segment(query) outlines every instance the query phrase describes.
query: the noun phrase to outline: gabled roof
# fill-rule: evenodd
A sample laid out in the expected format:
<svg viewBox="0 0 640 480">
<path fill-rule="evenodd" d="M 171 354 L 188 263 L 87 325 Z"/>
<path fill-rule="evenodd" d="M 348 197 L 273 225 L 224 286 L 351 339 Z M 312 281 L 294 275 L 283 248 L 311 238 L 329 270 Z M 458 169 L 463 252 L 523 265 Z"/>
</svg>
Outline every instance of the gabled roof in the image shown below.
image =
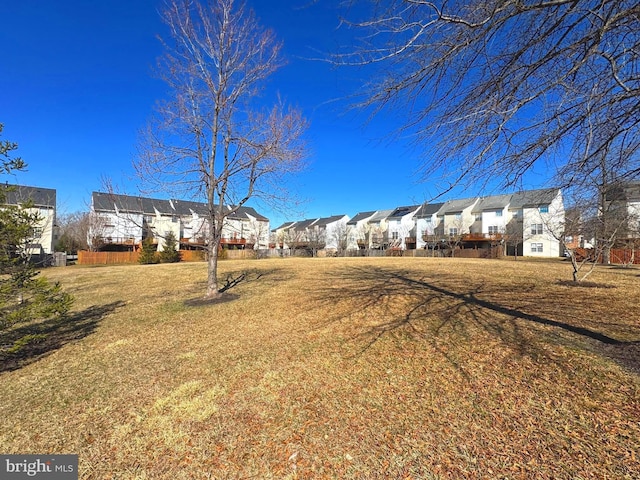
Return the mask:
<svg viewBox="0 0 640 480">
<path fill-rule="evenodd" d="M 5 184 L 1 186 L 5 191 L 6 197 L 5 201 L 7 205 L 18 205 L 31 201 L 35 207 L 45 207 L 56 208 L 56 190 L 47 188 L 27 186 Z"/>
<path fill-rule="evenodd" d="M 313 225 L 314 226 L 325 227 L 330 224 L 338 221 L 342 219 L 347 215 L 343 214 L 341 215 L 336 215 L 328 217 L 321 218 L 316 221 Z"/>
<path fill-rule="evenodd" d="M 92 201 L 93 209 L 97 211 L 119 211 L 129 213 L 133 213 L 153 215 L 156 211 L 163 212 L 174 212 L 168 200 L 163 200 L 101 192 L 92 192 Z"/>
<path fill-rule="evenodd" d="M 609 186 L 606 190 L 606 201 L 612 202 L 617 201 L 636 202 L 640 201 L 640 182 L 622 182 Z"/>
<path fill-rule="evenodd" d="M 392 213 L 386 217 L 390 219 L 395 218 L 400 218 L 412 213 L 416 212 L 420 207 L 420 205 L 413 205 L 411 206 L 404 206 L 398 207 L 392 211 Z"/>
<path fill-rule="evenodd" d="M 506 207 L 510 203 L 512 196 L 511 194 L 506 194 L 502 195 L 497 195 L 484 197 L 480 199 L 474 207 L 472 212 L 480 212 L 488 210 L 493 210 L 502 209 Z"/>
<path fill-rule="evenodd" d="M 388 209 L 390 210 L 379 210 L 369 219 L 369 223 L 377 223 L 385 219 L 395 210 L 392 209 Z"/>
<path fill-rule="evenodd" d="M 172 200 L 171 202 L 174 208 L 175 214 L 183 216 L 192 214 L 192 212 L 197 214 L 201 216 L 207 215 L 209 210 L 207 204 L 198 202 L 181 200 Z"/>
<path fill-rule="evenodd" d="M 282 230 L 291 228 L 297 222 L 293 222 L 286 222 L 272 230 L 272 232 L 275 232 L 279 230 Z"/>
<path fill-rule="evenodd" d="M 253 208 L 249 207 L 241 206 L 236 211 L 229 214 L 227 218 L 237 219 L 242 221 L 247 220 L 251 220 L 251 217 L 253 217 L 257 220 L 262 221 L 268 221 L 268 219 L 257 213 Z M 230 210 L 232 208 L 226 207 Z"/>
<path fill-rule="evenodd" d="M 238 210 L 249 219 L 249 215 L 259 221 L 268 221 L 268 218 L 258 213 L 254 208 L 246 206 L 243 206 Z"/>
<path fill-rule="evenodd" d="M 478 199 L 478 197 L 472 197 L 472 198 L 453 200 L 446 201 L 437 214 L 443 215 L 453 213 L 461 212 L 467 208 L 473 205 Z"/>
<path fill-rule="evenodd" d="M 357 214 L 347 222 L 347 225 L 356 225 L 359 221 L 367 219 L 372 216 L 377 212 L 375 211 L 369 211 L 367 212 L 360 212 Z"/>
<path fill-rule="evenodd" d="M 173 199 L 167 200 L 131 196 L 100 192 L 92 192 L 92 198 L 93 208 L 97 211 L 104 211 L 113 212 L 117 210 L 123 212 L 150 215 L 155 215 L 156 211 L 165 215 L 176 215 L 183 216 L 192 214 L 192 212 L 202 216 L 207 215 L 209 211 L 207 203 Z M 252 207 L 242 206 L 238 208 L 239 209 L 228 217 L 240 220 L 249 220 L 250 216 L 255 218 L 260 221 L 268 221 L 268 219 L 258 213 Z"/>
<path fill-rule="evenodd" d="M 436 213 L 441 209 L 444 204 L 443 201 L 439 203 L 428 204 L 424 203 L 414 217 L 418 218 L 424 218 L 429 217 Z"/>
<path fill-rule="evenodd" d="M 548 189 L 543 189 L 523 191 L 514 193 L 511 198 L 510 207 L 512 209 L 517 209 L 525 207 L 532 207 L 549 204 L 555 199 L 558 194 L 559 190 L 558 188 L 550 188 Z"/>
<path fill-rule="evenodd" d="M 294 230 L 299 231 L 301 231 L 307 228 L 313 224 L 319 219 L 315 218 L 313 219 L 307 219 L 299 222 L 295 222 L 295 225 L 293 226 Z"/>
</svg>

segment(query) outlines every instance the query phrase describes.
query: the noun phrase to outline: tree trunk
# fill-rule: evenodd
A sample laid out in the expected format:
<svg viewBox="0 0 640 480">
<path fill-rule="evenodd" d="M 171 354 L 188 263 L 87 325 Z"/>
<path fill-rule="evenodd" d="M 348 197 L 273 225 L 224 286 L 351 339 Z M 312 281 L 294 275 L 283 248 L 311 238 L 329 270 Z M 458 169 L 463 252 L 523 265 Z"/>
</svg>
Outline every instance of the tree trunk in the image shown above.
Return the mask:
<svg viewBox="0 0 640 480">
<path fill-rule="evenodd" d="M 205 298 L 216 298 L 221 296 L 218 286 L 217 274 L 218 258 L 218 241 L 212 241 L 209 245 L 208 266 L 207 271 L 208 275 L 207 278 L 207 288 Z"/>
</svg>

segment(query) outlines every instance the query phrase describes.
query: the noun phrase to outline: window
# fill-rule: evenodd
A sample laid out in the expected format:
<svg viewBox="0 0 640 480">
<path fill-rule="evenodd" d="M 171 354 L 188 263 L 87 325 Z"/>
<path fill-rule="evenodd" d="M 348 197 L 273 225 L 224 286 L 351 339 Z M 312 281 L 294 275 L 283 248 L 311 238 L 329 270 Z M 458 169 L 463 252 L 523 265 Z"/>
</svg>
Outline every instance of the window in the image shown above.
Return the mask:
<svg viewBox="0 0 640 480">
<path fill-rule="evenodd" d="M 531 227 L 531 235 L 541 235 L 543 232 L 543 225 L 541 224 L 532 224 Z"/>
<path fill-rule="evenodd" d="M 481 221 L 482 219 L 482 214 L 476 214 L 475 217 L 475 221 Z"/>
<path fill-rule="evenodd" d="M 495 215 L 497 217 L 502 217 L 503 215 L 503 211 L 501 210 L 496 210 Z"/>
<path fill-rule="evenodd" d="M 455 214 L 455 218 L 459 220 L 460 218 L 461 220 L 462 214 L 461 212 L 460 212 L 456 213 Z"/>
<path fill-rule="evenodd" d="M 490 226 L 489 225 L 488 230 L 489 235 L 495 235 L 499 233 L 498 228 L 498 226 Z"/>
<path fill-rule="evenodd" d="M 549 205 L 541 205 L 539 208 L 539 213 L 548 213 L 549 211 Z"/>
<path fill-rule="evenodd" d="M 449 231 L 449 236 L 452 237 L 457 236 L 458 234 L 458 228 L 450 228 Z"/>
<path fill-rule="evenodd" d="M 396 232 L 392 232 L 392 238 L 393 240 L 397 240 L 399 237 L 399 235 L 397 231 Z"/>
<path fill-rule="evenodd" d="M 531 243 L 531 252 L 534 253 L 542 253 L 543 251 L 543 244 L 541 243 Z"/>
</svg>

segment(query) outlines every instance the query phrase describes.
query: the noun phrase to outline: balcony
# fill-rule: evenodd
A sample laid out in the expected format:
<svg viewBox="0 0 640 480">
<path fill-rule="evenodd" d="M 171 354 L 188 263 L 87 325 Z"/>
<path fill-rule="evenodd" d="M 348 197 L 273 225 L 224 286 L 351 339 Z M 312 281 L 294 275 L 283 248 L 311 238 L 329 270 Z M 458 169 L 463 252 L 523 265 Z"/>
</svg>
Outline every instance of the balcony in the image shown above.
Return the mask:
<svg viewBox="0 0 640 480">
<path fill-rule="evenodd" d="M 135 237 L 119 237 L 108 236 L 104 237 L 99 237 L 95 239 L 105 244 L 124 245 L 135 245 Z"/>
<path fill-rule="evenodd" d="M 220 240 L 221 246 L 233 246 L 231 247 L 245 246 L 247 242 L 245 238 L 237 237 L 234 237 L 230 238 L 223 238 Z"/>
<path fill-rule="evenodd" d="M 500 241 L 504 238 L 504 234 L 500 233 L 471 233 L 467 234 L 462 234 L 462 241 L 478 242 L 485 241 Z"/>
</svg>

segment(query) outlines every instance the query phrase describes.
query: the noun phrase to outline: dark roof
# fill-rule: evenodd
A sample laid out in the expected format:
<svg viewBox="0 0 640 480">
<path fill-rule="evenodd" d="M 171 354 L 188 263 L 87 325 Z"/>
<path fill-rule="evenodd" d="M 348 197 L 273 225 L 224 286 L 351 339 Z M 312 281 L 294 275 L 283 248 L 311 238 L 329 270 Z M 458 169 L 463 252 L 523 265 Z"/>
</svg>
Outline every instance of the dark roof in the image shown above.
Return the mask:
<svg viewBox="0 0 640 480">
<path fill-rule="evenodd" d="M 268 218 L 267 218 L 255 211 L 255 209 L 251 207 L 245 206 L 241 206 L 243 207 L 240 207 L 238 212 L 242 215 L 243 215 L 248 219 L 249 219 L 248 215 L 249 215 L 255 218 L 256 220 L 261 221 L 268 221 Z"/>
<path fill-rule="evenodd" d="M 92 192 L 92 201 L 93 209 L 97 211 L 120 211 L 129 213 L 150 214 L 155 214 L 156 208 L 159 212 L 172 210 L 168 200 L 158 200 L 147 198 L 101 192 Z"/>
<path fill-rule="evenodd" d="M 347 222 L 347 225 L 355 225 L 360 221 L 368 218 L 372 216 L 377 212 L 375 211 L 370 211 L 368 212 L 361 212 L 352 218 Z"/>
<path fill-rule="evenodd" d="M 421 205 L 414 205 L 412 206 L 406 206 L 398 207 L 395 209 L 393 211 L 387 218 L 397 218 L 402 217 L 410 213 L 414 212 L 421 207 L 419 206 Z"/>
<path fill-rule="evenodd" d="M 488 210 L 493 210 L 502 209 L 506 207 L 510 202 L 512 195 L 510 194 L 506 194 L 502 195 L 496 195 L 484 197 L 480 199 L 473 209 L 473 212 L 480 212 Z"/>
<path fill-rule="evenodd" d="M 173 204 L 175 213 L 178 215 L 191 215 L 193 212 L 197 214 L 202 216 L 207 215 L 209 210 L 207 204 L 198 202 L 181 200 L 172 200 L 171 203 Z"/>
<path fill-rule="evenodd" d="M 415 217 L 420 218 L 425 218 L 431 216 L 439 211 L 445 203 L 434 203 L 432 204 L 423 204 L 420 208 L 418 212 L 416 213 Z"/>
<path fill-rule="evenodd" d="M 606 201 L 619 201 L 636 202 L 640 201 L 640 182 L 623 182 L 625 183 L 620 183 L 609 186 L 606 191 Z"/>
<path fill-rule="evenodd" d="M 278 230 L 285 229 L 287 229 L 293 226 L 296 222 L 286 222 L 272 230 L 274 232 Z"/>
<path fill-rule="evenodd" d="M 543 189 L 523 191 L 514 193 L 511 198 L 510 208 L 519 208 L 537 206 L 550 204 L 558 194 L 559 190 L 558 188 L 551 188 L 547 189 Z"/>
<path fill-rule="evenodd" d="M 369 223 L 378 223 L 387 218 L 394 211 L 390 209 L 391 210 L 379 210 L 370 218 Z"/>
<path fill-rule="evenodd" d="M 47 207 L 56 208 L 56 189 L 51 189 L 38 187 L 4 184 L 3 187 L 6 191 L 6 205 L 17 205 L 32 201 L 35 207 Z"/>
<path fill-rule="evenodd" d="M 307 228 L 319 219 L 315 218 L 313 219 L 306 219 L 302 221 L 299 222 L 295 222 L 295 225 L 293 226 L 294 230 L 299 231 L 301 231 Z"/>
<path fill-rule="evenodd" d="M 325 226 L 325 227 L 329 224 L 338 221 L 346 216 L 347 215 L 343 214 L 341 215 L 336 215 L 328 217 L 321 218 L 317 220 L 318 221 L 314 223 L 314 226 Z"/>
<path fill-rule="evenodd" d="M 209 209 L 207 204 L 198 202 L 174 199 L 166 200 L 131 196 L 100 192 L 92 192 L 93 209 L 97 211 L 115 211 L 116 206 L 119 211 L 131 213 L 154 215 L 156 210 L 162 214 L 169 215 L 189 215 L 193 212 L 203 216 L 208 214 Z M 244 220 L 249 220 L 249 215 L 261 221 L 268 221 L 268 219 L 255 211 L 252 207 L 242 206 L 229 217 Z"/>
</svg>

